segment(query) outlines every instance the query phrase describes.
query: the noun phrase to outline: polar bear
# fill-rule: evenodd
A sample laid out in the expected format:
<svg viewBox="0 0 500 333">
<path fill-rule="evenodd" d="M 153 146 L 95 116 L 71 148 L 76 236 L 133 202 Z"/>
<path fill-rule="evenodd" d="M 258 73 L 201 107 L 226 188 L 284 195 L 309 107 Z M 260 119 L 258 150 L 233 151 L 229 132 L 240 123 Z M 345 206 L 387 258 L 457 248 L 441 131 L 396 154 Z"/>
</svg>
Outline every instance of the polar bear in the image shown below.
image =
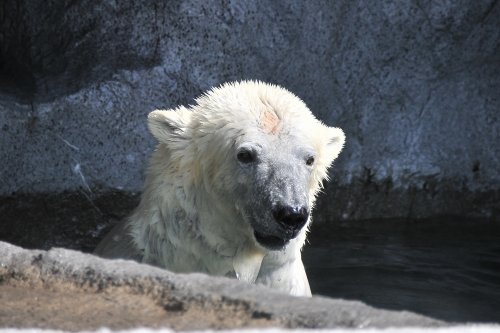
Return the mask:
<svg viewBox="0 0 500 333">
<path fill-rule="evenodd" d="M 310 296 L 311 292 L 301 257 L 301 249 L 304 244 L 316 195 L 327 175 L 327 170 L 342 149 L 346 137 L 341 129 L 327 126 L 316 119 L 301 99 L 282 87 L 261 82 L 244 81 L 224 84 L 207 92 L 197 99 L 195 105 L 169 110 L 155 110 L 148 115 L 149 130 L 159 143 L 150 160 L 140 204 L 124 224 L 118 226 L 101 242 L 95 252 L 101 256 L 113 258 L 130 258 L 178 272 L 201 272 L 221 276 L 231 276 L 247 282 L 262 284 L 293 295 Z"/>
</svg>

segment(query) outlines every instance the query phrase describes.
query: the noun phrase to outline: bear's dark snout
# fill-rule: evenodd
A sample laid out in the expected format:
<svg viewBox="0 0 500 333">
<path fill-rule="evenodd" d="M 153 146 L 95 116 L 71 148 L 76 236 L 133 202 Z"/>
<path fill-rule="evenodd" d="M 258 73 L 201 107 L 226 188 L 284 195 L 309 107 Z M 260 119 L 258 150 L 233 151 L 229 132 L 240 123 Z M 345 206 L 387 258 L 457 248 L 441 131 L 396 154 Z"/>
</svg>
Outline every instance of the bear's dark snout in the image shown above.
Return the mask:
<svg viewBox="0 0 500 333">
<path fill-rule="evenodd" d="M 308 219 L 309 215 L 308 209 L 302 205 L 302 207 L 298 206 L 290 206 L 276 205 L 272 210 L 272 214 L 276 221 L 280 223 L 284 228 L 289 229 L 296 231 L 300 230 L 306 223 Z"/>
</svg>

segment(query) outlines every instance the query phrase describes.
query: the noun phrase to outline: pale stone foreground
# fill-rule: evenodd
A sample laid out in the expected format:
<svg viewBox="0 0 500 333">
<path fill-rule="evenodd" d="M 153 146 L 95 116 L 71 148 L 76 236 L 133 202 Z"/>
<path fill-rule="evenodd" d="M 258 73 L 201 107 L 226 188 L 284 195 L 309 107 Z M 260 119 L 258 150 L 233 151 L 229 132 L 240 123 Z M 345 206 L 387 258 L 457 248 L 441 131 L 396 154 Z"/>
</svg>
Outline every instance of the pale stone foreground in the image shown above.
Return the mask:
<svg viewBox="0 0 500 333">
<path fill-rule="evenodd" d="M 496 333 L 500 332 L 500 326 L 494 325 L 479 325 L 475 326 L 452 326 L 444 328 L 405 327 L 401 328 L 375 328 L 347 329 L 343 328 L 333 329 L 319 329 L 315 330 L 307 329 L 283 329 L 279 328 L 257 329 L 218 330 L 190 331 L 192 333 L 199 333 L 197 332 L 210 333 L 214 332 L 221 333 L 231 333 L 235 332 L 246 333 L 310 333 L 314 332 L 327 333 L 431 333 L 429 332 L 438 333 Z M 127 330 L 113 331 L 107 329 L 100 329 L 93 332 L 98 333 L 174 333 L 179 332 L 168 329 L 160 329 L 139 328 Z M 33 333 L 37 332 L 48 333 L 57 333 L 63 331 L 49 330 L 25 329 L 0 329 L 0 333 Z"/>
<path fill-rule="evenodd" d="M 235 280 L 209 277 L 201 274 L 175 274 L 158 268 L 123 260 L 105 260 L 91 255 L 64 249 L 54 249 L 49 251 L 27 250 L 0 241 L 0 328 L 18 328 L 27 333 L 29 328 L 69 331 L 94 331 L 106 326 L 113 330 L 123 330 L 141 327 L 163 328 L 162 332 L 173 332 L 165 329 L 186 330 L 261 328 L 275 327 L 268 332 L 280 332 L 284 329 L 299 328 L 335 329 L 331 332 L 340 332 L 356 328 L 361 332 L 421 332 L 425 326 L 433 330 L 441 327 L 440 332 L 455 332 L 459 329 L 464 332 L 491 332 L 500 330 L 498 326 L 474 326 L 450 327 L 447 323 L 405 311 L 391 311 L 375 309 L 360 302 L 332 299 L 323 297 L 299 298 L 281 294 L 260 286 L 248 285 Z M 154 332 L 149 329 L 136 329 L 130 332 Z M 422 327 L 422 329 L 400 329 L 403 327 Z M 20 331 L 4 329 L 0 332 Z M 390 326 L 391 330 L 379 330 Z M 98 332 L 110 332 L 102 329 Z"/>
</svg>

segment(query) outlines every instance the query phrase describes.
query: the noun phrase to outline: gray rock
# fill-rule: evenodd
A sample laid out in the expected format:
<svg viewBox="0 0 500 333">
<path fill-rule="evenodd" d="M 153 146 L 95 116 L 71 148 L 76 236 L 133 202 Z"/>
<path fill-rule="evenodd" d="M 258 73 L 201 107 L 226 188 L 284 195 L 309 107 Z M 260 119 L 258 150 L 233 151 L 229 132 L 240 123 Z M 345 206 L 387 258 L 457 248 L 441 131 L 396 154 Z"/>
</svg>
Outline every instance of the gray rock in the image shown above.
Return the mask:
<svg viewBox="0 0 500 333">
<path fill-rule="evenodd" d="M 400 312 L 375 309 L 360 302 L 319 297 L 301 298 L 281 294 L 260 286 L 251 285 L 225 278 L 216 278 L 198 274 L 175 274 L 158 268 L 123 260 L 107 260 L 65 249 L 53 249 L 49 251 L 29 251 L 0 241 L 0 289 L 5 297 L 0 304 L 0 327 L 33 327 L 70 330 L 87 330 L 105 326 L 120 329 L 140 326 L 153 327 L 172 327 L 176 329 L 195 329 L 251 327 L 320 328 L 347 327 L 353 328 L 368 327 L 392 327 L 411 326 L 428 327 L 445 326 L 443 322 L 404 311 Z M 160 315 L 147 323 L 148 316 L 158 311 Z M 143 309 L 134 309 L 135 304 L 145 304 Z M 29 294 L 29 302 L 23 303 L 24 294 Z M 127 321 L 129 316 L 138 317 L 134 322 Z M 50 320 L 43 316 L 50 312 Z M 91 299 L 91 306 L 85 305 Z"/>
<path fill-rule="evenodd" d="M 229 80 L 258 79 L 283 85 L 304 99 L 317 116 L 330 125 L 342 127 L 348 136 L 347 144 L 332 172 L 333 182 L 318 207 L 323 219 L 407 216 L 416 217 L 451 213 L 499 219 L 500 192 L 500 120 L 500 7 L 497 1 L 414 2 L 316 1 L 207 2 L 121 1 L 47 1 L 5 0 L 0 8 L 0 195 L 83 190 L 89 193 L 98 188 L 136 191 L 141 189 L 143 168 L 155 144 L 145 127 L 146 114 L 157 108 L 169 108 L 181 103 L 190 103 L 194 97 L 212 86 Z"/>
</svg>

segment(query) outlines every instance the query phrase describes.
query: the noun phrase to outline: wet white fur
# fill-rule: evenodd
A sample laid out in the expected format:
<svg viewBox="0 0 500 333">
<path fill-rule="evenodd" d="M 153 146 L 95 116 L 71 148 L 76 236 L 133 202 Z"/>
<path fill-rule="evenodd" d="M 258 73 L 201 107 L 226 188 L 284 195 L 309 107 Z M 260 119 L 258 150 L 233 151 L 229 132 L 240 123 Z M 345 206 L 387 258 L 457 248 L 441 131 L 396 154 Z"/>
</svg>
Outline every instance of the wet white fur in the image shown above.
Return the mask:
<svg viewBox="0 0 500 333">
<path fill-rule="evenodd" d="M 260 82 L 245 81 L 237 83 L 232 83 L 213 89 L 197 99 L 195 105 L 169 110 L 156 110 L 149 115 L 149 128 L 159 143 L 151 158 L 140 204 L 129 219 L 127 228 L 133 239 L 132 245 L 142 254 L 142 261 L 163 267 L 176 272 L 203 272 L 213 275 L 236 276 L 242 280 L 264 284 L 276 289 L 295 295 L 307 296 L 311 294 L 300 252 L 305 240 L 307 227 L 281 251 L 270 251 L 258 245 L 254 239 L 252 227 L 245 219 L 236 199 L 231 201 L 232 193 L 237 196 L 238 186 L 235 171 L 238 166 L 235 160 L 235 149 L 241 142 L 257 138 L 263 142 L 272 134 L 265 134 L 260 125 L 262 112 L 270 108 L 280 118 L 280 131 L 276 135 L 280 145 L 304 145 L 313 150 L 316 159 L 307 183 L 309 204 L 311 208 L 323 180 L 327 178 L 327 169 L 341 151 L 345 138 L 342 130 L 326 126 L 316 119 L 301 100 L 285 89 Z"/>
</svg>

